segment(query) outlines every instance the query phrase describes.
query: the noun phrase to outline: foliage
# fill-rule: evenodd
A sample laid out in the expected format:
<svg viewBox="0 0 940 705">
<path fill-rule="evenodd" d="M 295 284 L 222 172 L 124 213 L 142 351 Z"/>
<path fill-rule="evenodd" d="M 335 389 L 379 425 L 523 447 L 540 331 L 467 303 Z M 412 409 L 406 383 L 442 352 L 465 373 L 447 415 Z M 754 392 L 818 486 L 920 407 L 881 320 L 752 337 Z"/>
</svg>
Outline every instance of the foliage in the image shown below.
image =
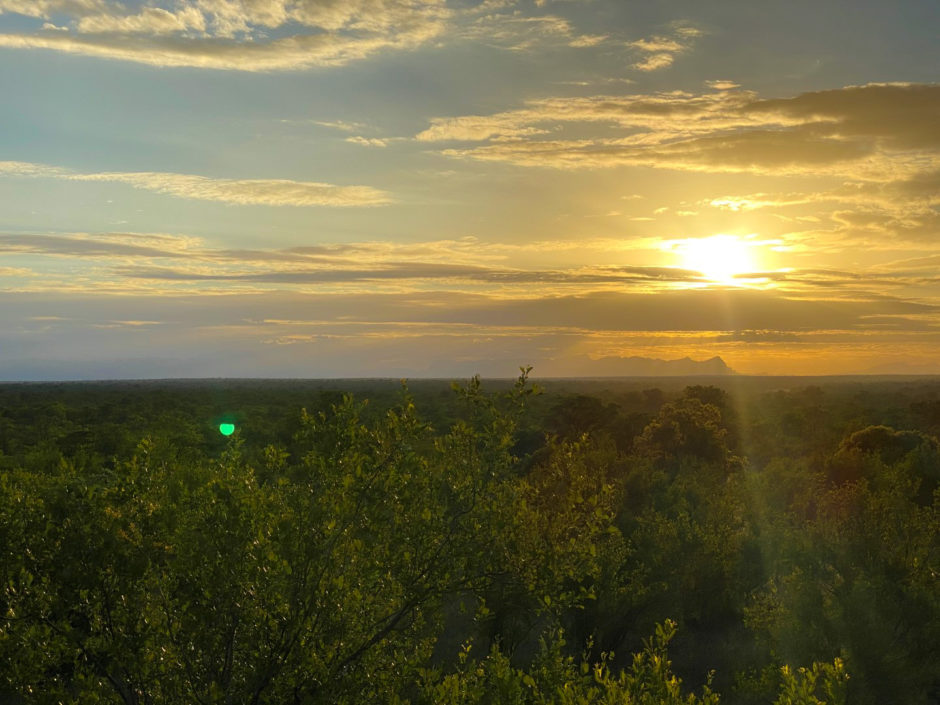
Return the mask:
<svg viewBox="0 0 940 705">
<path fill-rule="evenodd" d="M 523 372 L 517 380 L 487 392 L 477 377 L 449 392 L 427 384 L 395 389 L 375 383 L 368 402 L 327 388 L 298 385 L 0 387 L 0 701 L 39 703 L 696 703 L 783 704 L 940 703 L 940 488 L 940 458 L 932 413 L 939 390 L 918 386 L 819 387 L 736 394 L 705 385 L 665 391 L 638 386 L 615 393 L 584 385 L 541 398 Z M 215 430 L 223 413 L 239 430 L 228 440 Z M 706 685 L 693 694 L 682 682 L 701 682 Z"/>
<path fill-rule="evenodd" d="M 846 701 L 848 675 L 846 674 L 842 660 L 837 658 L 831 663 L 814 663 L 810 669 L 801 667 L 795 672 L 788 666 L 782 666 L 781 671 L 783 681 L 780 694 L 774 705 L 844 705 Z M 822 700 L 816 695 L 824 695 L 826 699 Z"/>
<path fill-rule="evenodd" d="M 675 622 L 667 622 L 656 627 L 655 634 L 633 658 L 630 668 L 615 671 L 610 668 L 611 654 L 602 654 L 599 661 L 592 664 L 586 654 L 579 660 L 564 654 L 565 641 L 561 632 L 552 632 L 542 639 L 539 652 L 528 669 L 515 668 L 497 645 L 480 661 L 472 661 L 469 643 L 460 653 L 456 671 L 446 676 L 435 670 L 425 671 L 421 701 L 438 705 L 463 705 L 473 703 L 496 703 L 512 705 L 717 705 L 720 698 L 705 684 L 701 697 L 684 693 L 681 680 L 673 674 L 667 652 L 667 645 L 675 634 Z"/>
</svg>

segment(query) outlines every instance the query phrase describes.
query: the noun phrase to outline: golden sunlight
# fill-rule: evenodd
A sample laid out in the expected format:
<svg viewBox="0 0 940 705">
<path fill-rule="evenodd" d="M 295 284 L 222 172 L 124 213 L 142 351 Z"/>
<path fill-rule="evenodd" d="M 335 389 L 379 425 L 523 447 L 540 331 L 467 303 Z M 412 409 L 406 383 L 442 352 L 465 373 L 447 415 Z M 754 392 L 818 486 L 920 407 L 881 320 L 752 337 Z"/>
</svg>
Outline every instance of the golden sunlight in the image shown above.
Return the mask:
<svg viewBox="0 0 940 705">
<path fill-rule="evenodd" d="M 676 240 L 665 243 L 665 247 L 678 256 L 682 267 L 700 272 L 709 281 L 722 283 L 733 283 L 736 276 L 755 271 L 758 267 L 753 253 L 756 242 L 734 235 L 721 234 L 708 237 Z"/>
</svg>

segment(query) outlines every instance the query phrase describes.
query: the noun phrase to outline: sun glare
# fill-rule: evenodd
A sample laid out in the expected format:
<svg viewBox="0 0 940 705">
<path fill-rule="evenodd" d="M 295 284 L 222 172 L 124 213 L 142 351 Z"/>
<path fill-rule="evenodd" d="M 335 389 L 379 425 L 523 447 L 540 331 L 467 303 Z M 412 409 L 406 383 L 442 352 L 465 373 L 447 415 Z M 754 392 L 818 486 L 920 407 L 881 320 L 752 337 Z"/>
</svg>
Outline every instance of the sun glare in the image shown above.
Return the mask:
<svg viewBox="0 0 940 705">
<path fill-rule="evenodd" d="M 682 267 L 700 272 L 709 281 L 720 283 L 733 283 L 738 275 L 755 271 L 757 267 L 754 255 L 755 243 L 739 236 L 722 234 L 703 238 L 692 238 L 670 242 L 669 247 L 679 258 Z"/>
</svg>

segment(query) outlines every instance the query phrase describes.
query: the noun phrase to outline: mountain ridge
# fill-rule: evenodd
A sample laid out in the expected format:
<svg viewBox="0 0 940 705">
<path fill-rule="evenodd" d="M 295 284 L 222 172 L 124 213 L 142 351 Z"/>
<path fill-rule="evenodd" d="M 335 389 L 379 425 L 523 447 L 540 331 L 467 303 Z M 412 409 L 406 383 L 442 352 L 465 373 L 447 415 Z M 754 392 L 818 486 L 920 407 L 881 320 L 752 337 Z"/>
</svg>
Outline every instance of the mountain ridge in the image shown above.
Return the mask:
<svg viewBox="0 0 940 705">
<path fill-rule="evenodd" d="M 665 359 L 634 356 L 610 356 L 594 359 L 585 356 L 571 365 L 565 366 L 579 369 L 578 376 L 585 377 L 642 377 L 721 376 L 737 374 L 719 355 L 703 360 L 695 360 L 687 356 L 679 359 Z M 554 370 L 548 369 L 547 376 L 560 376 Z"/>
</svg>

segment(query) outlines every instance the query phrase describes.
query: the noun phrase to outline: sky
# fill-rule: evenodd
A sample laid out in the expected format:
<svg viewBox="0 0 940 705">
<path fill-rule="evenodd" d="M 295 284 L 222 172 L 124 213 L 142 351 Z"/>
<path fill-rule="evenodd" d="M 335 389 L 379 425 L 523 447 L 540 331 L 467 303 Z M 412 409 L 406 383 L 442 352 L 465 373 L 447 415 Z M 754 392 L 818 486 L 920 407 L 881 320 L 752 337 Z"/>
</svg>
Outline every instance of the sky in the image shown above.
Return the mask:
<svg viewBox="0 0 940 705">
<path fill-rule="evenodd" d="M 0 380 L 209 377 L 511 377 L 525 364 L 538 376 L 587 376 L 616 368 L 618 357 L 721 359 L 742 374 L 940 373 L 940 5 L 934 0 L 821 0 L 777 3 L 725 0 L 0 0 Z"/>
</svg>

